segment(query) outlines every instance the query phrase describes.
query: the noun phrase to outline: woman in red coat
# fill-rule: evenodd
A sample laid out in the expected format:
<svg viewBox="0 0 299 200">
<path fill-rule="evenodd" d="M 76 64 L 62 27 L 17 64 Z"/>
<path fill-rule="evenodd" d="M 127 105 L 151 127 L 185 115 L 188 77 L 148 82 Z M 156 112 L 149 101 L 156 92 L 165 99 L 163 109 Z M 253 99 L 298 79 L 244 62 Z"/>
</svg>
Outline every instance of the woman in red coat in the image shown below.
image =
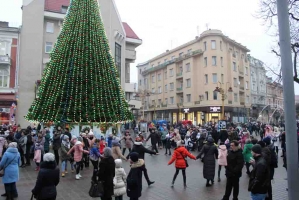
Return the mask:
<svg viewBox="0 0 299 200">
<path fill-rule="evenodd" d="M 188 187 L 186 185 L 186 172 L 185 172 L 187 165 L 186 167 L 186 162 L 185 158 L 188 156 L 190 158 L 195 160 L 196 158 L 196 157 L 189 153 L 185 147 L 183 146 L 185 145 L 184 140 L 181 140 L 177 142 L 177 148 L 175 149 L 171 159 L 168 163 L 168 165 L 170 165 L 175 161 L 176 172 L 175 172 L 172 183 L 171 187 L 175 186 L 174 185 L 175 180 L 179 172 L 179 170 L 182 170 L 184 185 L 184 187 Z"/>
</svg>

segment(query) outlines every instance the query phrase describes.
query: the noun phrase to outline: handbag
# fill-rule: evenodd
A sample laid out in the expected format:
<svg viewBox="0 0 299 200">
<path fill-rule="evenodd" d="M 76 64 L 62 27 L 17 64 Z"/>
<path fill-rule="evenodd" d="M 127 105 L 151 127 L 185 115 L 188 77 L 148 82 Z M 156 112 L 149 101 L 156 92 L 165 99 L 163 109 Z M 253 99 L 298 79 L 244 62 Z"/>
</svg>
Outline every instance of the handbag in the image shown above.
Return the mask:
<svg viewBox="0 0 299 200">
<path fill-rule="evenodd" d="M 5 168 L 11 164 L 12 162 L 17 156 L 15 156 L 7 165 L 0 170 L 0 177 L 3 177 L 5 173 Z"/>
<path fill-rule="evenodd" d="M 103 183 L 100 181 L 98 182 L 93 182 L 91 183 L 91 187 L 89 191 L 90 198 L 91 197 L 103 197 L 104 195 Z"/>
<path fill-rule="evenodd" d="M 189 167 L 188 161 L 186 159 L 183 155 L 184 154 L 180 153 L 185 161 L 186 167 Z"/>
</svg>

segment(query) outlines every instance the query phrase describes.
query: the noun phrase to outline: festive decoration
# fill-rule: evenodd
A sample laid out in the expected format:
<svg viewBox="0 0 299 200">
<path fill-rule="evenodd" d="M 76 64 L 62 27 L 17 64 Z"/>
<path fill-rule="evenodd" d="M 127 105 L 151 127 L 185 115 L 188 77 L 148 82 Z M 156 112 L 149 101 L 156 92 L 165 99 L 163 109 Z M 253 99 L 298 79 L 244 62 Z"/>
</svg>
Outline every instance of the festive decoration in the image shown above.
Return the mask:
<svg viewBox="0 0 299 200">
<path fill-rule="evenodd" d="M 44 72 L 39 89 L 39 97 L 33 103 L 25 117 L 29 121 L 47 122 L 75 123 L 84 122 L 88 123 L 97 122 L 118 122 L 129 121 L 133 119 L 132 115 L 125 100 L 123 91 L 121 88 L 117 70 L 111 54 L 104 28 L 99 11 L 98 1 L 94 0 L 72 0 L 70 5 L 60 34 L 51 54 L 51 59 Z"/>
</svg>

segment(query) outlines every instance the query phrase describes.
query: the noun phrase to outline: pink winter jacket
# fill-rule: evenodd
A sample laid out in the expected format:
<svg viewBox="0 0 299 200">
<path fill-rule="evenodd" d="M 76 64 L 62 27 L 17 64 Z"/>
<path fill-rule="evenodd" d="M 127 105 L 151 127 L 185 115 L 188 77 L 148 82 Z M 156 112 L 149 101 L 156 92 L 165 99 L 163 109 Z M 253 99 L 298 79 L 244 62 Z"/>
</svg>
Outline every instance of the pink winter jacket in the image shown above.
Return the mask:
<svg viewBox="0 0 299 200">
<path fill-rule="evenodd" d="M 227 150 L 226 145 L 220 145 L 218 149 L 218 165 L 223 166 L 227 166 Z"/>
<path fill-rule="evenodd" d="M 83 154 L 83 153 L 87 153 L 88 155 L 89 151 L 83 150 L 83 144 L 79 141 L 77 141 L 74 146 L 70 149 L 68 153 L 67 153 L 68 155 L 74 151 L 74 161 L 76 162 L 80 162 L 82 160 Z"/>
</svg>

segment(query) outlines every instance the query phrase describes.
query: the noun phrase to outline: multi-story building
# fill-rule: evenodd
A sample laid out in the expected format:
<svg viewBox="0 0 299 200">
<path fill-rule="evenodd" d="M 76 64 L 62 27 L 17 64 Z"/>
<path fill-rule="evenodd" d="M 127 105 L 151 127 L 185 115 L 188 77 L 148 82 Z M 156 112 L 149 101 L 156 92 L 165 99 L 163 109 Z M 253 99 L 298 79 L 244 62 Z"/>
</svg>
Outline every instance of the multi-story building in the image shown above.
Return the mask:
<svg viewBox="0 0 299 200">
<path fill-rule="evenodd" d="M 7 124 L 12 124 L 16 123 L 15 116 L 16 112 L 17 100 L 17 87 L 18 83 L 17 82 L 18 70 L 19 62 L 18 64 L 19 40 L 19 28 L 9 27 L 8 22 L 0 22 L 0 124 L 4 123 Z"/>
<path fill-rule="evenodd" d="M 190 120 L 197 124 L 201 124 L 210 121 L 216 121 L 221 119 L 222 103 L 222 95 L 215 91 L 216 87 L 222 88 L 224 92 L 224 105 L 225 119 L 236 122 L 244 122 L 251 106 L 250 99 L 250 70 L 247 55 L 249 51 L 246 47 L 224 35 L 220 30 L 207 30 L 193 40 L 174 49 L 168 50 L 144 63 L 138 65 L 138 73 L 139 93 L 146 92 L 150 93 L 143 98 L 143 107 L 145 114 L 145 119 L 149 120 L 162 119 L 168 120 L 174 123 L 181 120 Z"/>
<path fill-rule="evenodd" d="M 263 115 L 263 121 L 269 122 L 272 123 L 278 123 L 281 118 L 282 116 L 283 118 L 283 86 L 279 83 L 275 81 L 273 81 L 271 77 L 267 77 L 266 81 L 267 93 L 267 97 L 266 102 L 269 107 L 265 112 L 266 112 L 266 115 Z"/>
<path fill-rule="evenodd" d="M 43 71 L 50 59 L 50 53 L 56 41 L 62 27 L 64 18 L 71 0 L 40 0 L 36 1 L 32 0 L 23 0 L 22 13 L 21 41 L 20 62 L 19 93 L 19 109 L 18 116 L 19 122 L 23 127 L 27 123 L 24 118 L 34 98 L 37 98 L 37 92 Z M 104 24 L 112 55 L 115 59 L 115 64 L 119 71 L 121 81 L 121 85 L 127 96 L 132 96 L 135 91 L 135 84 L 130 82 L 130 63 L 134 62 L 136 58 L 136 52 L 135 48 L 142 44 L 142 40 L 139 38 L 128 24 L 122 22 L 115 4 L 114 0 L 98 0 L 102 18 Z M 129 102 L 130 104 L 139 102 Z"/>
<path fill-rule="evenodd" d="M 266 75 L 266 71 L 263 62 L 249 55 L 248 56 L 248 60 L 250 64 L 250 69 L 251 77 L 250 81 L 251 89 L 251 97 L 252 109 L 250 115 L 252 118 L 256 119 L 258 118 L 260 113 L 266 105 L 267 104 L 266 100 L 267 98 L 266 89 L 267 80 Z"/>
</svg>

